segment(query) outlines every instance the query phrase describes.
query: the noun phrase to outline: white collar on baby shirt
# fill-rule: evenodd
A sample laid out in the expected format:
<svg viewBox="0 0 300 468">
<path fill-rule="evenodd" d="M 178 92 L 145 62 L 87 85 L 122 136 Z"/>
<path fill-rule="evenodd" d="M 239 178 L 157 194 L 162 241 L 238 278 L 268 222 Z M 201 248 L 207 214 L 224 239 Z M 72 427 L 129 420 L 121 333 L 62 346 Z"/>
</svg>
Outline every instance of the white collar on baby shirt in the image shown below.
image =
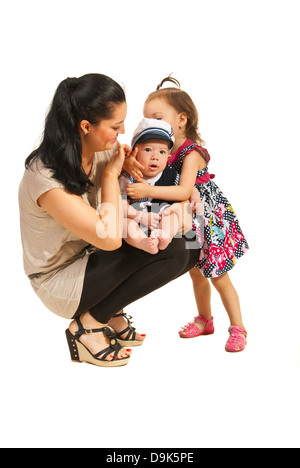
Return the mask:
<svg viewBox="0 0 300 468">
<path fill-rule="evenodd" d="M 145 179 L 146 182 L 150 185 L 154 186 L 157 181 L 161 178 L 163 171 L 162 172 L 158 174 L 158 175 L 153 178 L 149 179 Z"/>
</svg>

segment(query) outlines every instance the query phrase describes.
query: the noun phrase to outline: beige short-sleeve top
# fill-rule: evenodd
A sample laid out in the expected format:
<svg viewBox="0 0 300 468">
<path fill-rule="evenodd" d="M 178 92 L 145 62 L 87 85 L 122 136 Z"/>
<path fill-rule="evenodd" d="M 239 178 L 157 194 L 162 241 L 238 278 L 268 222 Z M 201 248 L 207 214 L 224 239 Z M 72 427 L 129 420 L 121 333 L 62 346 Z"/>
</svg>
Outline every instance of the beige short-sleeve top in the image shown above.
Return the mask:
<svg viewBox="0 0 300 468">
<path fill-rule="evenodd" d="M 73 234 L 62 226 L 38 205 L 37 201 L 42 194 L 56 188 L 64 189 L 63 185 L 52 177 L 53 172 L 44 166 L 38 159 L 31 167 L 25 170 L 19 189 L 20 225 L 23 250 L 23 257 L 24 269 L 27 276 L 31 277 L 31 284 L 34 290 L 46 307 L 54 313 L 65 318 L 72 318 L 78 308 L 80 302 L 87 263 L 90 254 L 95 248 Z M 96 209 L 101 200 L 101 176 L 108 162 L 117 148 L 115 147 L 111 150 L 96 153 L 90 179 L 93 184 L 89 192 L 82 196 L 86 203 Z"/>
</svg>

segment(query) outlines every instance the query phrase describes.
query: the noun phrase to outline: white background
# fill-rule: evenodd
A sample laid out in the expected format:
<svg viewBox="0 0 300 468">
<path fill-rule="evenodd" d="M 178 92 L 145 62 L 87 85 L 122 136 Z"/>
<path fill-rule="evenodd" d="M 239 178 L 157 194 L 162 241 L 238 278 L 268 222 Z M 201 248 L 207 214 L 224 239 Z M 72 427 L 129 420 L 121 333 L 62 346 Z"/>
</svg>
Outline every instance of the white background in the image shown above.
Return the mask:
<svg viewBox="0 0 300 468">
<path fill-rule="evenodd" d="M 121 447 L 126 448 L 161 447 L 299 447 L 299 396 L 300 350 L 299 327 L 299 243 L 298 176 L 299 142 L 299 17 L 297 0 L 157 1 L 89 1 L 67 0 L 55 1 L 11 1 L 1 6 L 1 169 L 1 336 L 0 443 L 2 447 Z M 227 338 L 228 320 L 217 293 L 213 291 L 212 305 L 216 323 L 216 335 L 193 340 L 179 340 L 177 331 L 196 314 L 191 283 L 188 275 L 128 307 L 140 332 L 148 334 L 143 348 L 135 349 L 129 366 L 119 369 L 103 369 L 71 363 L 64 335 L 68 322 L 48 312 L 34 294 L 23 272 L 19 227 L 17 193 L 25 159 L 39 141 L 46 112 L 58 83 L 68 76 L 78 76 L 91 72 L 105 73 L 125 85 L 129 109 L 124 142 L 130 143 L 132 132 L 140 119 L 145 98 L 163 78 L 172 72 L 199 108 L 202 134 L 212 158 L 210 171 L 216 174 L 216 181 L 233 205 L 251 249 L 237 264 L 231 275 L 240 297 L 250 341 L 245 352 L 237 355 L 226 354 L 224 348 Z"/>
</svg>

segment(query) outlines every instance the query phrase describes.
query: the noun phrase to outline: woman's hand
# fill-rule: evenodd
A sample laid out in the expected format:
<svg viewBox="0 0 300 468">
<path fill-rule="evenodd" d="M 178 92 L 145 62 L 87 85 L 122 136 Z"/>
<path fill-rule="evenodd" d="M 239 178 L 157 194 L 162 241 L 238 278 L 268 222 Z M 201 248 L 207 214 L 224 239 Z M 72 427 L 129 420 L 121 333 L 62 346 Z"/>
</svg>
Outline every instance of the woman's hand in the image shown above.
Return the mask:
<svg viewBox="0 0 300 468">
<path fill-rule="evenodd" d="M 138 183 L 130 184 L 127 185 L 127 192 L 128 196 L 132 199 L 137 199 L 144 198 L 150 196 L 149 191 L 149 190 L 151 186 L 143 179 L 139 178 Z"/>
<path fill-rule="evenodd" d="M 128 147 L 131 151 L 126 153 L 125 160 L 123 166 L 123 170 L 130 174 L 133 178 L 138 179 L 142 178 L 143 176 L 142 172 L 141 172 L 144 168 L 136 159 L 137 154 L 139 149 L 135 148 L 133 152 L 132 152 L 130 148 Z"/>
<path fill-rule="evenodd" d="M 103 175 L 112 174 L 116 174 L 117 177 L 119 177 L 122 171 L 122 170 L 126 155 L 130 151 L 131 151 L 128 145 L 120 145 L 118 149 L 118 151 L 116 151 L 107 165 L 104 171 Z"/>
</svg>

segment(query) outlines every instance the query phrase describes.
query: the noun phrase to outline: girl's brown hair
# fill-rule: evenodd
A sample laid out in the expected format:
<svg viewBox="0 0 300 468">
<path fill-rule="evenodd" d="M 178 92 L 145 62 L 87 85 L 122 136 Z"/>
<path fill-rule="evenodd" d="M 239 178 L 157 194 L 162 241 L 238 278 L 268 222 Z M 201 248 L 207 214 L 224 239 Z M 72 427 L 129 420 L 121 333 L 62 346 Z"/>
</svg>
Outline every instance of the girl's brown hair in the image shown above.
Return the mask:
<svg viewBox="0 0 300 468">
<path fill-rule="evenodd" d="M 189 139 L 201 146 L 205 146 L 205 142 L 202 139 L 199 130 L 199 117 L 198 112 L 195 105 L 190 97 L 186 92 L 182 90 L 179 81 L 170 76 L 163 79 L 161 83 L 157 86 L 157 90 L 151 93 L 147 98 L 146 103 L 148 103 L 156 98 L 163 98 L 174 108 L 180 113 L 182 112 L 186 114 L 187 118 L 186 135 Z M 164 83 L 170 82 L 176 85 L 176 87 L 163 88 Z"/>
</svg>

